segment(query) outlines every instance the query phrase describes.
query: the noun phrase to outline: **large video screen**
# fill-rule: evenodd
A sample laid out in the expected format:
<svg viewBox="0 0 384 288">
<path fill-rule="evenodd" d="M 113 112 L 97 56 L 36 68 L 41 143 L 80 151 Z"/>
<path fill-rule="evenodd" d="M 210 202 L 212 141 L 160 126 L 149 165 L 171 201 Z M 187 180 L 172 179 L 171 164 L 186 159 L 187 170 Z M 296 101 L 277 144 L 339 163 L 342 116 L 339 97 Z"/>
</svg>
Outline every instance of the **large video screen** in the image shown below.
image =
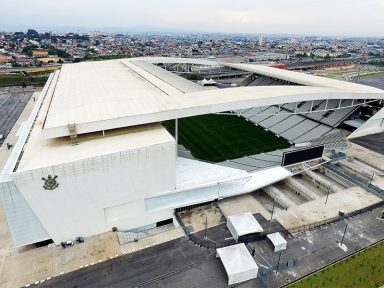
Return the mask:
<svg viewBox="0 0 384 288">
<path fill-rule="evenodd" d="M 320 145 L 322 146 L 318 146 L 312 147 L 299 149 L 294 151 L 284 152 L 282 160 L 282 165 L 280 166 L 287 166 L 299 163 L 316 159 L 321 158 L 323 154 L 324 149 L 324 145 Z"/>
</svg>

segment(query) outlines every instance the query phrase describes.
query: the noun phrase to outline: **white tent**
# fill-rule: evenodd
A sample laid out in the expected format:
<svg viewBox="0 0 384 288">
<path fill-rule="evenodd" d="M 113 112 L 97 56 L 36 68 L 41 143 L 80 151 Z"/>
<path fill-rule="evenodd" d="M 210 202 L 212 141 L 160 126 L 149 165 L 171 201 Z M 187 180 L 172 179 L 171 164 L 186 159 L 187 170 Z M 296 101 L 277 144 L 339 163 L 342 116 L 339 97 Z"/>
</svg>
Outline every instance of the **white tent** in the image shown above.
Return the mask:
<svg viewBox="0 0 384 288">
<path fill-rule="evenodd" d="M 269 239 L 273 244 L 275 248 L 274 251 L 276 252 L 281 251 L 286 249 L 287 243 L 287 242 L 279 232 L 274 232 L 276 233 L 268 234 L 267 236 Z"/>
<path fill-rule="evenodd" d="M 227 219 L 227 226 L 235 240 L 237 241 L 239 237 L 244 235 L 261 232 L 264 230 L 255 218 L 250 212 L 246 213 L 239 214 L 228 216 Z"/>
<path fill-rule="evenodd" d="M 217 249 L 217 257 L 220 257 L 221 260 L 228 276 L 228 285 L 230 285 L 257 278 L 258 270 L 259 269 L 255 261 L 249 252 L 244 243 L 239 244 Z"/>
</svg>

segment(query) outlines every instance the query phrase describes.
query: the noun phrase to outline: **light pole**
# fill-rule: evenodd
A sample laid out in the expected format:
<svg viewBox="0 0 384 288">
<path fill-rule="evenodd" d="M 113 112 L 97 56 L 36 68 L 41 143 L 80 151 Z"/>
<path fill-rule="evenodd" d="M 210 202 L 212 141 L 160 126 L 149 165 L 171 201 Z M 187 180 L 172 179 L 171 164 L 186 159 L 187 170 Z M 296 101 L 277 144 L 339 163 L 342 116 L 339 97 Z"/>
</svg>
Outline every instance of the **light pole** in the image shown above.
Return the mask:
<svg viewBox="0 0 384 288">
<path fill-rule="evenodd" d="M 344 232 L 340 243 L 340 247 L 343 243 L 343 242 L 346 232 L 348 225 L 349 224 L 346 224 Z"/>
<path fill-rule="evenodd" d="M 273 217 L 275 205 L 275 199 L 273 199 L 273 205 L 271 215 L 270 223 L 269 228 L 269 232 L 271 232 L 271 228 Z"/>
<path fill-rule="evenodd" d="M 371 185 L 372 182 L 374 178 L 374 174 L 375 175 L 373 171 L 371 178 L 370 179 L 369 185 Z"/>
<path fill-rule="evenodd" d="M 331 187 L 329 185 L 327 192 L 327 194 L 325 204 L 327 204 L 328 196 L 329 196 L 330 190 Z"/>
<path fill-rule="evenodd" d="M 281 256 L 282 251 L 280 251 L 278 260 L 277 265 L 276 272 L 276 276 L 278 274 L 279 264 Z"/>
<path fill-rule="evenodd" d="M 207 217 L 206 215 L 205 228 L 204 239 L 207 239 Z"/>
</svg>

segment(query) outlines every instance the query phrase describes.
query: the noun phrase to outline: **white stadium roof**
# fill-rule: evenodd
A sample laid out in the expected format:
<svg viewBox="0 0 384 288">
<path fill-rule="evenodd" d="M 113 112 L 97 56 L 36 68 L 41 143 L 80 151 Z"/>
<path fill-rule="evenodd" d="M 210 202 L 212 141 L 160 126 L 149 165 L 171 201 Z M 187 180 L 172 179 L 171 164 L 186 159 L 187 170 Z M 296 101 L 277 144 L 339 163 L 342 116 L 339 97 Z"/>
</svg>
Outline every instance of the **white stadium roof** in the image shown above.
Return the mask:
<svg viewBox="0 0 384 288">
<path fill-rule="evenodd" d="M 305 100 L 342 99 L 384 99 L 384 94 L 382 90 L 366 86 L 329 79 L 314 76 L 260 65 L 219 63 L 223 65 L 307 86 L 272 86 L 238 87 L 223 89 L 207 88 L 199 86 L 150 63 L 190 63 L 206 65 L 210 64 L 217 65 L 215 61 L 196 59 L 172 58 L 130 58 L 128 59 L 81 63 L 73 64 L 65 64 L 51 83 L 54 90 L 43 128 L 43 134 L 48 138 L 60 137 L 69 135 L 68 124 L 76 124 L 77 133 L 80 134 L 151 123 L 172 119 L 246 108 L 294 102 Z"/>
<path fill-rule="evenodd" d="M 35 111 L 37 115 L 36 121 L 26 128 L 27 141 L 25 146 L 21 146 L 23 153 L 18 162 L 17 171 L 23 171 L 100 155 L 104 153 L 113 153 L 118 151 L 176 141 L 158 122 L 165 120 L 224 111 L 306 100 L 335 99 L 383 99 L 384 91 L 370 87 L 307 75 L 259 65 L 220 63 L 222 64 L 265 75 L 269 75 L 292 82 L 312 84 L 312 86 L 263 86 L 220 89 L 213 87 L 207 88 L 198 85 L 151 63 L 189 63 L 205 65 L 211 63 L 215 66 L 217 62 L 198 59 L 170 58 L 134 58 L 128 59 L 62 65 L 62 69 L 51 76 L 39 99 L 42 103 L 40 109 Z M 68 146 L 68 139 L 61 136 L 69 136 L 68 124 L 76 124 L 78 138 L 82 145 Z"/>
</svg>

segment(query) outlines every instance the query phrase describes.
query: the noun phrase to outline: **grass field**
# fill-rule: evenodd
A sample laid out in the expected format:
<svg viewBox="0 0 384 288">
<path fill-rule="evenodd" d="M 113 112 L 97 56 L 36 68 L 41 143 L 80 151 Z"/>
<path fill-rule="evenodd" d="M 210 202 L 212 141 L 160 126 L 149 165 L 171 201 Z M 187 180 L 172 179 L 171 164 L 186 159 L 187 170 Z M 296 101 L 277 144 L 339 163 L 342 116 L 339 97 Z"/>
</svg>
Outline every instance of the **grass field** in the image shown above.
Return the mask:
<svg viewBox="0 0 384 288">
<path fill-rule="evenodd" d="M 252 123 L 245 120 L 244 118 L 233 115 L 224 115 L 211 114 L 199 116 L 179 119 L 179 143 L 188 149 L 195 158 L 212 162 L 221 162 L 230 159 L 240 158 L 247 155 L 251 155 L 289 147 L 290 145 L 286 140 L 276 137 L 273 133 L 265 131 L 264 129 L 256 126 Z M 173 120 L 163 122 L 163 124 L 173 136 L 176 122 Z"/>
<path fill-rule="evenodd" d="M 337 288 L 352 287 L 379 287 L 384 284 L 384 241 L 382 243 L 372 247 L 331 266 L 308 277 L 294 284 L 289 286 L 289 288 L 302 288 L 333 287 Z"/>
</svg>

